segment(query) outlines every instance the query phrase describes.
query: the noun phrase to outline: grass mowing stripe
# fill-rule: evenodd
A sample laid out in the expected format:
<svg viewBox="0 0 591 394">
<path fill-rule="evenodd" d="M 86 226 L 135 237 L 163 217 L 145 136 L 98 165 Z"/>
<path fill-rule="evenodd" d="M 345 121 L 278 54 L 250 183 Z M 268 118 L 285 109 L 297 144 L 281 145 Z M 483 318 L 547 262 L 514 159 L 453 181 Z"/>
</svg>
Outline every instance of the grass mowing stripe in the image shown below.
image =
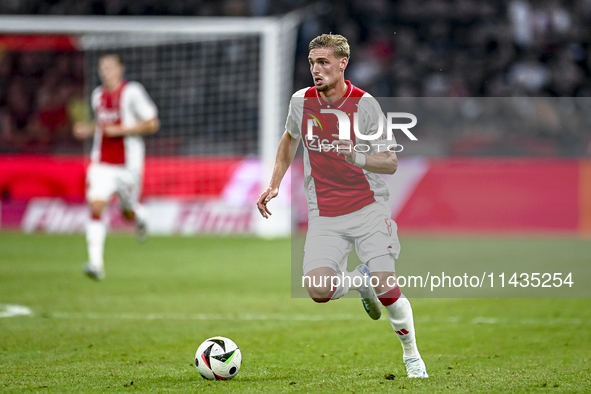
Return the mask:
<svg viewBox="0 0 591 394">
<path fill-rule="evenodd" d="M 48 314 L 48 317 L 70 319 L 121 319 L 144 320 L 193 320 L 214 321 L 218 320 L 237 321 L 317 321 L 334 320 L 338 321 L 345 320 L 359 320 L 361 317 L 350 314 L 344 315 L 333 315 L 329 316 L 321 315 L 307 315 L 301 314 L 291 315 L 287 314 L 281 315 L 264 315 L 246 314 L 242 315 L 218 314 L 189 314 L 185 315 L 181 314 L 152 313 L 148 314 L 124 313 L 84 313 L 57 312 Z"/>
<path fill-rule="evenodd" d="M 366 316 L 362 314 L 339 314 L 331 315 L 277 314 L 273 315 L 241 314 L 234 315 L 226 314 L 177 314 L 155 313 L 144 314 L 130 313 L 102 313 L 54 312 L 44 317 L 67 319 L 119 319 L 142 320 L 178 320 L 227 321 L 327 321 L 366 320 Z M 591 324 L 591 319 L 569 318 L 523 318 L 519 319 L 491 317 L 474 317 L 470 319 L 457 316 L 448 316 L 444 318 L 433 319 L 429 317 L 418 317 L 413 320 L 417 323 L 486 324 L 509 324 L 532 325 L 575 324 Z M 29 310 L 29 315 L 34 316 Z M 23 313 L 18 315 L 27 315 Z M 10 316 L 19 316 L 15 314 Z M 9 317 L 0 315 L 0 317 Z"/>
</svg>

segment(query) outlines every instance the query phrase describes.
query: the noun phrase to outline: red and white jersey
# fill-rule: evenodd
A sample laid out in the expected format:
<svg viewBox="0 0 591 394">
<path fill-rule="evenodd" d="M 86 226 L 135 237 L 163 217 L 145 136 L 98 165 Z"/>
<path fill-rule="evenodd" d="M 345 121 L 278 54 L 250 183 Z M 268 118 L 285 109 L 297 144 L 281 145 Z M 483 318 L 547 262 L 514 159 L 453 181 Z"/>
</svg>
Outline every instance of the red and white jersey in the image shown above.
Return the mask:
<svg viewBox="0 0 591 394">
<path fill-rule="evenodd" d="M 314 87 L 306 88 L 298 91 L 292 96 L 285 128 L 294 139 L 301 138 L 304 146 L 304 164 L 305 188 L 309 212 L 309 217 L 320 216 L 333 217 L 352 213 L 376 201 L 386 201 L 389 197 L 387 185 L 379 174 L 367 171 L 346 162 L 344 156 L 338 156 L 334 150 L 322 149 L 338 139 L 333 134 L 339 135 L 337 116 L 335 114 L 321 113 L 322 109 L 340 110 L 348 115 L 350 122 L 349 139 L 367 155 L 385 151 L 387 146 L 397 143 L 393 140 L 386 140 L 386 120 L 378 102 L 369 94 L 345 81 L 348 87 L 346 95 L 335 102 L 326 102 Z M 356 139 L 353 114 L 357 112 L 359 132 L 364 135 L 376 135 L 382 124 L 384 132 L 376 141 Z M 313 139 L 307 138 L 308 124 L 312 126 Z"/>
<path fill-rule="evenodd" d="M 95 112 L 96 128 L 91 156 L 91 162 L 96 163 L 104 163 L 114 165 L 123 165 L 128 169 L 135 172 L 141 172 L 143 168 L 145 149 L 143 140 L 141 136 L 135 135 L 120 137 L 107 137 L 103 132 L 105 125 L 119 124 L 126 126 L 132 126 L 140 122 L 155 118 L 157 114 L 157 108 L 141 84 L 134 82 L 123 81 L 114 91 L 105 91 L 101 85 L 93 91 L 91 98 L 92 106 Z"/>
</svg>

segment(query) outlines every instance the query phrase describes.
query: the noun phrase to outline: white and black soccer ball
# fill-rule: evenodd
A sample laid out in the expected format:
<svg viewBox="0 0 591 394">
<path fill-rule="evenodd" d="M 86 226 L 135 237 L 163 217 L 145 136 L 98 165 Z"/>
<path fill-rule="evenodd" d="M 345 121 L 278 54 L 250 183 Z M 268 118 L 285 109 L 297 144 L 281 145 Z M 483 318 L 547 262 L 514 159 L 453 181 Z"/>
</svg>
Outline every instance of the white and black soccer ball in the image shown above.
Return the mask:
<svg viewBox="0 0 591 394">
<path fill-rule="evenodd" d="M 237 375 L 241 367 L 242 357 L 241 352 L 237 345 L 231 340 L 227 338 L 218 336 L 207 339 L 198 347 L 195 357 L 195 366 L 203 378 L 210 380 L 227 380 L 231 379 Z"/>
</svg>

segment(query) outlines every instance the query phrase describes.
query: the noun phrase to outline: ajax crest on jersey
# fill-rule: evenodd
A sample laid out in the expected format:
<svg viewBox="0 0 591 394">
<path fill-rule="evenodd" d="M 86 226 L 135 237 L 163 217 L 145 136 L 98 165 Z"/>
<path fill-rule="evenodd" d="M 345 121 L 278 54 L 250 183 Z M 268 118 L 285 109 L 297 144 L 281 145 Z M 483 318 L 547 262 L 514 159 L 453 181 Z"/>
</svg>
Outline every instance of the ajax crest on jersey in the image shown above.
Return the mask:
<svg viewBox="0 0 591 394">
<path fill-rule="evenodd" d="M 236 376 L 240 369 L 242 360 L 241 352 L 237 345 L 230 339 L 223 337 L 213 337 L 204 341 L 198 348 L 195 357 L 195 364 L 197 369 L 203 378 L 210 380 L 228 380 Z"/>
</svg>

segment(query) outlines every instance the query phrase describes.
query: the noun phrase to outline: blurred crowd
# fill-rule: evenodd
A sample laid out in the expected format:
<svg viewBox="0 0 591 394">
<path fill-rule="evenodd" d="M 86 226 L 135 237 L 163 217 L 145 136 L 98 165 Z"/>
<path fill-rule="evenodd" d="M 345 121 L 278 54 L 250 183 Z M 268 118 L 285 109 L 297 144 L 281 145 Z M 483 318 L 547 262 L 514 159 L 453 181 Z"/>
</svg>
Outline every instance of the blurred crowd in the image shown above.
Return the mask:
<svg viewBox="0 0 591 394">
<path fill-rule="evenodd" d="M 394 2 L 382 0 L 357 0 L 348 2 L 350 7 L 331 6 L 324 17 L 309 17 L 302 26 L 300 53 L 305 52 L 305 44 L 318 33 L 328 31 L 339 32 L 348 38 L 353 49 L 349 77 L 359 85 L 379 96 L 591 96 L 591 0 L 558 1 L 552 0 L 481 1 L 477 0 L 427 0 L 423 1 L 401 0 Z M 309 78 L 306 62 L 299 62 L 297 85 L 305 85 Z"/>
<path fill-rule="evenodd" d="M 578 157 L 591 155 L 589 150 L 591 118 L 589 111 L 591 104 L 591 97 L 412 97 L 378 99 L 385 112 L 408 112 L 417 116 L 418 122 L 412 130 L 419 141 L 410 141 L 401 132 L 395 133 L 398 143 L 404 146 L 403 155 L 452 156 L 573 156 Z"/>
<path fill-rule="evenodd" d="M 22 152 L 27 153 L 75 153 L 80 153 L 81 144 L 73 139 L 71 127 L 74 121 L 89 119 L 89 109 L 84 96 L 84 55 L 79 52 L 34 52 L 0 52 L 0 153 Z"/>
<path fill-rule="evenodd" d="M 1 0 L 0 13 L 21 14 L 240 16 L 281 15 L 296 9 L 306 9 L 299 33 L 293 90 L 312 85 L 307 60 L 307 43 L 316 36 L 329 31 L 347 36 L 353 50 L 347 76 L 356 85 L 379 97 L 516 97 L 591 97 L 591 0 L 397 0 L 351 0 L 341 1 L 285 0 L 137 0 L 130 2 L 119 0 Z M 77 53 L 57 54 L 11 53 L 0 57 L 0 151 L 5 151 L 12 137 L 23 147 L 51 146 L 51 140 L 64 138 L 65 146 L 71 143 L 65 130 L 73 115 L 69 114 L 80 98 L 83 84 L 83 62 Z M 562 130 L 544 137 L 549 149 L 528 149 L 536 144 L 523 143 L 524 148 L 515 150 L 494 150 L 488 154 L 547 155 L 572 155 L 591 154 L 591 132 Z M 431 154 L 478 154 L 470 149 L 456 150 L 453 146 L 471 146 L 461 141 L 479 136 L 480 130 L 448 130 L 438 137 L 445 148 L 436 150 Z M 47 125 L 47 113 L 56 110 L 60 107 L 61 115 Z M 534 129 L 529 136 L 531 141 L 539 140 L 540 136 Z M 500 140 L 509 142 L 510 137 L 500 132 Z M 565 142 L 578 149 L 567 149 Z"/>
</svg>

